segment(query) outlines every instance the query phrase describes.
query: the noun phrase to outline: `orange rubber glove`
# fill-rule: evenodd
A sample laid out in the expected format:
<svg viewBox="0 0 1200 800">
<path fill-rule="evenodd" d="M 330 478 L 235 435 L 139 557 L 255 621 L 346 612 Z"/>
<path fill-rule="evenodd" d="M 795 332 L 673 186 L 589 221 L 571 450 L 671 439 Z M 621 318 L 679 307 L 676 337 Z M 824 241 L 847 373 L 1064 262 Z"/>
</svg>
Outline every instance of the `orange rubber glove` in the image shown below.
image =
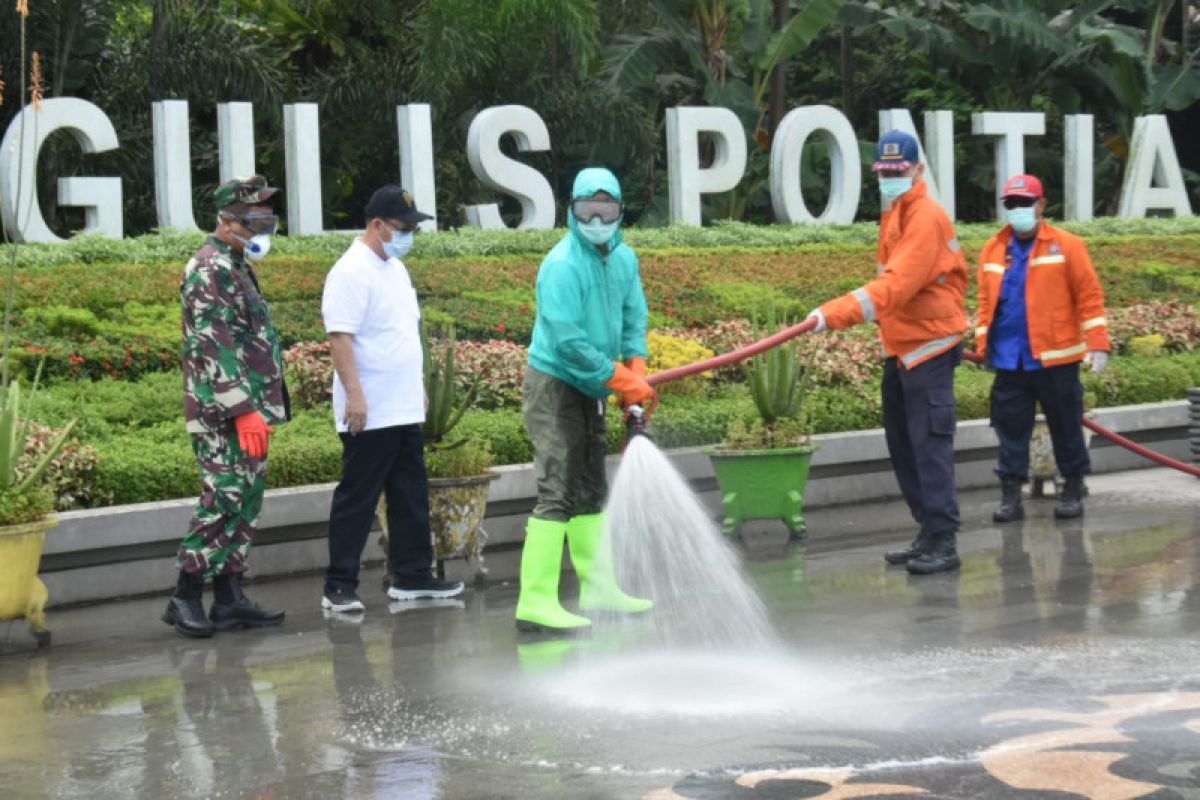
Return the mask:
<svg viewBox="0 0 1200 800">
<path fill-rule="evenodd" d="M 605 385 L 619 394 L 621 406 L 641 405 L 648 415 L 658 404 L 658 394 L 645 380 L 628 367 L 622 364 L 614 362 L 615 369 L 613 375 Z"/>
<path fill-rule="evenodd" d="M 647 364 L 645 358 L 636 356 L 626 359 L 625 364 L 634 374 L 640 377 L 645 377 L 647 373 Z"/>
<path fill-rule="evenodd" d="M 252 458 L 261 459 L 267 456 L 269 441 L 269 436 L 274 432 L 259 412 L 255 410 L 239 416 L 235 418 L 235 425 L 238 433 L 239 443 L 243 451 Z"/>
</svg>

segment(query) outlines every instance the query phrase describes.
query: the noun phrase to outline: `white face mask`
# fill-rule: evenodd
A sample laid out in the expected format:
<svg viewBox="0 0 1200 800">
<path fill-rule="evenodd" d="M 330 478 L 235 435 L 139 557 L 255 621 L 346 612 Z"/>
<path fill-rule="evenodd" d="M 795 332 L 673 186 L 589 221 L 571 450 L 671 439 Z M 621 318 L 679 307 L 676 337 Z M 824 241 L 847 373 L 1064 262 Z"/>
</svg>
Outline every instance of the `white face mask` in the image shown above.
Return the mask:
<svg viewBox="0 0 1200 800">
<path fill-rule="evenodd" d="M 620 226 L 620 220 L 610 223 L 603 223 L 598 217 L 594 217 L 589 222 L 577 224 L 581 234 L 585 239 L 594 245 L 605 245 L 611 242 Z"/>
<path fill-rule="evenodd" d="M 271 237 L 266 234 L 259 234 L 247 239 L 241 237 L 236 234 L 232 234 L 237 240 L 243 244 L 243 254 L 247 261 L 260 261 L 270 252 L 271 246 Z"/>
<path fill-rule="evenodd" d="M 410 250 L 414 240 L 414 232 L 410 231 L 404 231 L 394 230 L 390 240 L 382 243 L 382 246 L 388 258 L 402 259 Z"/>
</svg>

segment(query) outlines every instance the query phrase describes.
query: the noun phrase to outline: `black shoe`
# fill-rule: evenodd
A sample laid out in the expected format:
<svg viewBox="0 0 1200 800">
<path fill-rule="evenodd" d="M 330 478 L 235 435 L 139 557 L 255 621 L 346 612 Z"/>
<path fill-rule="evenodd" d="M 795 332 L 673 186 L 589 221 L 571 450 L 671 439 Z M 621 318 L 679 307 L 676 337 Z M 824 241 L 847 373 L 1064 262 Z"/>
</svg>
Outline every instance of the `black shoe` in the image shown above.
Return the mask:
<svg viewBox="0 0 1200 800">
<path fill-rule="evenodd" d="M 395 600 L 443 599 L 455 597 L 463 592 L 464 586 L 462 582 L 452 582 L 439 579 L 431 576 L 395 577 L 387 592 L 389 598 Z"/>
<path fill-rule="evenodd" d="M 365 606 L 353 590 L 345 590 L 339 589 L 333 590 L 325 589 L 321 604 L 324 610 L 339 613 L 354 613 L 359 614 L 365 611 Z"/>
<path fill-rule="evenodd" d="M 216 630 L 225 631 L 240 628 L 254 628 L 273 627 L 281 624 L 285 616 L 285 610 L 264 609 L 243 594 L 240 585 L 240 576 L 232 574 L 219 576 L 214 579 L 214 591 L 217 595 L 209 615 Z"/>
<path fill-rule="evenodd" d="M 1000 506 L 994 511 L 992 517 L 994 522 L 1002 523 L 1024 519 L 1024 513 L 1021 494 L 1022 490 L 1022 482 L 1020 478 L 1005 475 L 1002 479 L 1002 498 Z"/>
<path fill-rule="evenodd" d="M 906 569 L 910 574 L 919 575 L 926 575 L 958 569 L 962 564 L 956 550 L 956 534 L 952 533 L 936 537 L 930 549 L 917 558 L 907 562 Z"/>
<path fill-rule="evenodd" d="M 1055 509 L 1055 517 L 1061 519 L 1079 518 L 1083 513 L 1083 503 L 1082 499 L 1086 492 L 1086 488 L 1082 476 L 1072 476 L 1066 478 L 1059 502 Z"/>
<path fill-rule="evenodd" d="M 909 545 L 906 549 L 894 551 L 885 552 L 884 557 L 886 562 L 890 565 L 902 565 L 920 556 L 931 544 L 930 538 L 923 528 L 916 538 Z"/>
<path fill-rule="evenodd" d="M 174 627 L 176 631 L 182 635 L 193 638 L 207 638 L 213 636 L 214 626 L 204 612 L 202 597 L 204 582 L 203 576 L 191 575 L 180 571 L 176 592 L 172 595 L 164 612 L 161 616 L 163 622 Z"/>
</svg>

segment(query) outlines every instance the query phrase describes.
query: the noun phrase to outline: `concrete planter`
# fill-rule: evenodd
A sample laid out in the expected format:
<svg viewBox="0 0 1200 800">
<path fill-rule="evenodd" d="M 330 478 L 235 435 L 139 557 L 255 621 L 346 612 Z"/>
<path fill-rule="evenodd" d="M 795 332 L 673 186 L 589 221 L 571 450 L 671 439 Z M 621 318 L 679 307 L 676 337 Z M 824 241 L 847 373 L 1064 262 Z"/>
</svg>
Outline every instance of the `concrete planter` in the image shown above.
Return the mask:
<svg viewBox="0 0 1200 800">
<path fill-rule="evenodd" d="M 59 513 L 60 527 L 46 541 L 41 574 L 56 605 L 167 591 L 177 576 L 172 561 L 195 505 L 194 497 L 175 500 Z M 252 578 L 320 572 L 328 565 L 328 517 L 334 483 L 268 490 L 250 563 Z M 807 509 L 899 497 L 881 429 L 818 435 L 812 438 L 821 448 L 813 456 L 803 503 Z M 1182 401 L 1099 409 L 1091 413 L 1099 423 L 1173 458 L 1189 459 L 1190 403 Z M 536 499 L 536 480 L 531 464 L 497 466 L 498 479 L 487 479 L 488 493 L 483 523 L 487 531 L 486 549 L 520 547 L 527 519 Z M 960 421 L 955 437 L 956 477 L 960 490 L 995 486 L 996 439 L 986 420 Z M 722 499 L 709 457 L 699 447 L 669 451 L 671 462 L 715 516 L 723 514 Z M 1149 462 L 1097 436 L 1091 443 L 1093 470 L 1096 474 L 1154 466 Z M 464 579 L 472 577 L 461 561 L 446 564 L 451 577 Z M 381 562 L 382 553 L 371 545 L 364 556 L 369 561 Z M 621 458 L 612 455 L 607 463 L 611 475 L 618 468 Z M 314 593 L 319 592 L 319 578 L 314 576 Z"/>
<path fill-rule="evenodd" d="M 50 633 L 46 628 L 44 609 L 48 598 L 47 588 L 38 576 L 46 532 L 58 524 L 58 518 L 52 514 L 33 522 L 0 527 L 0 621 L 24 618 L 40 649 L 50 644 Z"/>
<path fill-rule="evenodd" d="M 733 450 L 710 448 L 705 450 L 711 461 L 721 493 L 724 512 L 723 529 L 728 536 L 737 534 L 743 521 L 749 519 L 780 519 L 795 538 L 801 536 L 805 529 L 802 505 L 812 457 L 819 445 L 763 450 Z"/>
<path fill-rule="evenodd" d="M 482 580 L 487 576 L 481 556 L 488 537 L 482 526 L 488 502 L 490 483 L 500 477 L 500 473 L 492 471 L 481 475 L 456 478 L 429 478 L 429 496 L 430 524 L 439 576 L 444 575 L 444 561 L 462 558 L 475 564 L 476 580 Z M 388 533 L 385 498 L 381 497 L 377 512 L 377 519 L 381 529 L 379 541 L 386 558 Z"/>
</svg>

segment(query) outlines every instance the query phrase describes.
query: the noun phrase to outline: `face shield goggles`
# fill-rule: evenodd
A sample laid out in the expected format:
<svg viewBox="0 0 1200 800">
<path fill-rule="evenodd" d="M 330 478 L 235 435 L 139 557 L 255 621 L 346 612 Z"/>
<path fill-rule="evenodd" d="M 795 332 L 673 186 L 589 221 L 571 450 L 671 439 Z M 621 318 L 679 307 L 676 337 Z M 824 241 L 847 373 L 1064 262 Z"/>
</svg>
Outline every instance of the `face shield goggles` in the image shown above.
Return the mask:
<svg viewBox="0 0 1200 800">
<path fill-rule="evenodd" d="M 273 235 L 277 233 L 279 222 L 279 216 L 270 212 L 250 212 L 242 216 L 224 210 L 222 214 L 228 218 L 239 223 L 255 235 Z"/>
<path fill-rule="evenodd" d="M 603 224 L 611 224 L 619 221 L 624 209 L 623 204 L 613 199 L 587 198 L 579 198 L 572 201 L 571 206 L 572 213 L 579 222 L 586 223 L 598 218 Z"/>
</svg>

